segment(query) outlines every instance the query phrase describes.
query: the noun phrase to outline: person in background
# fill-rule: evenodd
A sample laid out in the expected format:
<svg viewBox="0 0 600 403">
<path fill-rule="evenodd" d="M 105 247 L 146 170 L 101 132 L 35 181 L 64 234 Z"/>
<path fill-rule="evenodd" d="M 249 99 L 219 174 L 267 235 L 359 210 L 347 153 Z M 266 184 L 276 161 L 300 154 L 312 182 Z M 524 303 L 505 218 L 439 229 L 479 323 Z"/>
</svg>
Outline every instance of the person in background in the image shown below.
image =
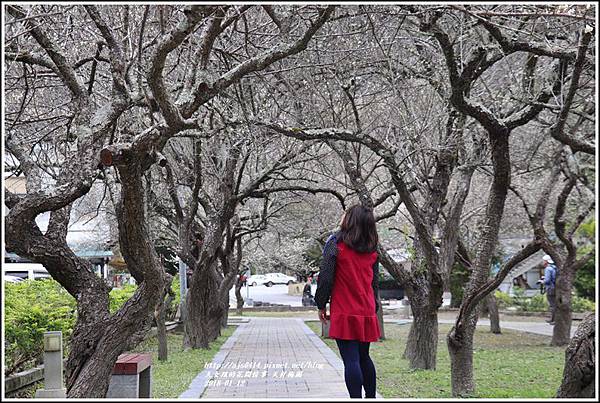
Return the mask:
<svg viewBox="0 0 600 403">
<path fill-rule="evenodd" d="M 307 281 L 303 289 L 303 294 L 311 296 L 312 295 L 311 286 L 312 282 L 312 278 L 310 275 L 307 279 Z"/>
<path fill-rule="evenodd" d="M 303 298 L 302 300 L 303 306 L 313 306 L 314 304 L 314 299 L 313 297 L 311 288 L 312 278 L 313 277 L 309 276 L 305 285 L 303 288 Z"/>
<path fill-rule="evenodd" d="M 556 267 L 552 258 L 548 255 L 544 255 L 542 259 L 543 259 L 544 269 L 543 283 L 546 290 L 546 294 L 548 302 L 550 308 L 551 318 L 545 321 L 554 326 L 556 304 L 555 303 L 555 295 L 556 276 L 557 272 Z"/>
<path fill-rule="evenodd" d="M 377 300 L 378 282 L 378 256 L 377 252 L 378 238 L 373 211 L 360 205 L 354 205 L 347 210 L 342 219 L 340 230 L 328 238 L 323 251 L 323 258 L 318 278 L 315 299 L 319 312 L 319 319 L 327 325 L 326 304 L 330 302 L 330 317 L 329 337 L 336 340 L 344 365 L 344 376 L 346 385 L 351 398 L 362 398 L 362 391 L 364 387 L 366 398 L 376 398 L 376 369 L 369 355 L 370 343 L 378 341 L 380 337 L 380 330 L 377 316 L 378 304 Z"/>
</svg>

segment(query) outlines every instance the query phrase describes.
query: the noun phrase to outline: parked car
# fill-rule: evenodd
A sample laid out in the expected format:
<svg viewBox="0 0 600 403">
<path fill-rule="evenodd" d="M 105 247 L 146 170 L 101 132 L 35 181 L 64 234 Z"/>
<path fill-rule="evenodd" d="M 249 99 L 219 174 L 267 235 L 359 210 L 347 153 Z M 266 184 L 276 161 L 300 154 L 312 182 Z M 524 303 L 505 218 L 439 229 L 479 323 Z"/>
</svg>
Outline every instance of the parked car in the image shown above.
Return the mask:
<svg viewBox="0 0 600 403">
<path fill-rule="evenodd" d="M 254 286 L 261 285 L 265 284 L 267 280 L 266 279 L 265 275 L 260 275 L 256 274 L 258 275 L 251 275 L 247 280 L 247 284 L 250 286 Z"/>
<path fill-rule="evenodd" d="M 15 283 L 17 283 L 23 281 L 23 278 L 15 276 L 9 275 L 4 275 L 4 281 Z"/>
<path fill-rule="evenodd" d="M 378 281 L 379 292 L 379 296 L 381 300 L 387 300 L 391 299 L 402 300 L 405 295 L 404 289 L 386 270 L 380 267 L 379 282 Z M 318 280 L 319 272 L 313 275 L 314 284 L 312 286 L 311 290 L 314 289 L 313 296 L 316 291 Z"/>
<path fill-rule="evenodd" d="M 50 275 L 42 264 L 34 263 L 9 263 L 5 262 L 2 267 L 4 276 L 18 277 L 22 279 L 33 279 L 38 280 L 52 277 Z"/>
<path fill-rule="evenodd" d="M 268 287 L 270 287 L 275 284 L 285 284 L 289 285 L 294 283 L 296 282 L 296 278 L 291 276 L 286 275 L 282 273 L 267 273 L 265 276 L 266 280 L 264 284 Z"/>
</svg>

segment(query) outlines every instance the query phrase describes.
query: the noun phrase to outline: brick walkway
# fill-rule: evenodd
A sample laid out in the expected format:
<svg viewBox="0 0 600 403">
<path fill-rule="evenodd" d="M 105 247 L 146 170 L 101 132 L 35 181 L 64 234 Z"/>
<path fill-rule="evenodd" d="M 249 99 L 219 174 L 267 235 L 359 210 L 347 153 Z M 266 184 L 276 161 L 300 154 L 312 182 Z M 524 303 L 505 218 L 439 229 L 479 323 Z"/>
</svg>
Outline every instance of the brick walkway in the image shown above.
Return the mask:
<svg viewBox="0 0 600 403">
<path fill-rule="evenodd" d="M 247 323 L 241 324 L 223 346 L 210 365 L 196 377 L 187 391 L 182 394 L 180 398 L 203 398 L 207 399 L 222 398 L 256 398 L 304 399 L 311 398 L 334 399 L 345 399 L 349 398 L 343 378 L 343 362 L 300 318 L 262 318 L 254 317 Z"/>
</svg>

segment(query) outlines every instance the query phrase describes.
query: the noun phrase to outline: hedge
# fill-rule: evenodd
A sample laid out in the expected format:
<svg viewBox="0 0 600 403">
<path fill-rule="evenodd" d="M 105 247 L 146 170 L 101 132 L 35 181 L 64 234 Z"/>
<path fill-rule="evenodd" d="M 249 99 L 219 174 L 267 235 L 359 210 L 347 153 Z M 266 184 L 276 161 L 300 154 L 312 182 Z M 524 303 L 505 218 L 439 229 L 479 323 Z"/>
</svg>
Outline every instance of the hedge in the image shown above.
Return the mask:
<svg viewBox="0 0 600 403">
<path fill-rule="evenodd" d="M 5 282 L 5 293 L 4 297 L 5 311 L 4 325 L 5 329 L 5 374 L 9 374 L 35 365 L 41 359 L 43 352 L 43 333 L 47 331 L 63 331 L 63 352 L 68 355 L 68 341 L 73 329 L 76 319 L 76 301 L 59 283 L 51 279 L 43 280 L 25 280 L 18 283 Z"/>
<path fill-rule="evenodd" d="M 525 297 L 519 288 L 515 288 L 515 295 L 511 296 L 506 293 L 500 291 L 496 291 L 495 294 L 499 307 L 504 308 L 512 306 L 517 308 L 521 311 L 534 312 L 544 312 L 549 310 L 546 294 L 537 294 L 531 297 Z M 571 306 L 572 312 L 582 313 L 581 312 L 595 311 L 595 302 L 575 295 L 573 295 L 571 299 Z"/>
<path fill-rule="evenodd" d="M 4 297 L 5 311 L 4 327 L 5 331 L 5 376 L 32 367 L 41 363 L 43 352 L 43 333 L 47 331 L 63 331 L 63 352 L 66 358 L 68 354 L 69 340 L 75 324 L 77 315 L 76 301 L 59 283 L 52 279 L 26 280 L 17 283 L 5 282 L 5 293 Z M 113 289 L 109 294 L 109 307 L 111 314 L 116 312 L 134 293 L 137 286 L 127 285 L 120 289 Z M 173 281 L 172 288 L 176 295 L 171 308 L 176 309 L 179 299 L 179 281 L 177 276 Z"/>
</svg>

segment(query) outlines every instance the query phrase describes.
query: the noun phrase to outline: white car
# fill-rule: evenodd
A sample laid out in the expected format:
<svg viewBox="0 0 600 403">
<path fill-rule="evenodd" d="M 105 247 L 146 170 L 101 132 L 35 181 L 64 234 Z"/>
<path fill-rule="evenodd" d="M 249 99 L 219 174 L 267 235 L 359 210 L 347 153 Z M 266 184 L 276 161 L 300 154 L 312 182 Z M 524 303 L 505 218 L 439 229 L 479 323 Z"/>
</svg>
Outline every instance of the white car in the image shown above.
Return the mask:
<svg viewBox="0 0 600 403">
<path fill-rule="evenodd" d="M 4 281 L 5 281 L 13 283 L 17 283 L 23 281 L 23 278 L 15 276 L 9 275 L 4 275 Z"/>
<path fill-rule="evenodd" d="M 252 275 L 247 279 L 247 283 L 249 286 L 253 286 L 262 285 L 267 281 L 265 275 L 260 275 L 256 274 L 258 275 Z"/>
<path fill-rule="evenodd" d="M 297 278 L 289 276 L 282 273 L 268 273 L 265 275 L 266 281 L 263 283 L 268 287 L 270 287 L 275 284 L 285 284 L 289 285 L 295 283 Z"/>
</svg>

